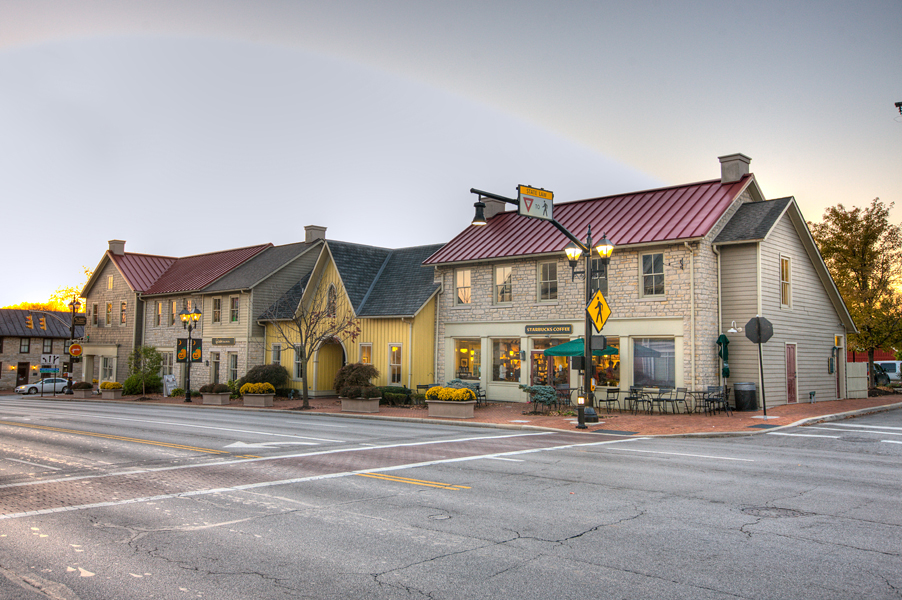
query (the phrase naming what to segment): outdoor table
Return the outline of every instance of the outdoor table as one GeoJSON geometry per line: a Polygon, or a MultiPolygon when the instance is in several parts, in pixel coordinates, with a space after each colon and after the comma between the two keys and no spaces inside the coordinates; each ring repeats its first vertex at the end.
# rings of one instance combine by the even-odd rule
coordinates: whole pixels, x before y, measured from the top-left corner
{"type": "Polygon", "coordinates": [[[694,390],[692,391],[686,392],[693,397],[693,412],[697,413],[702,411],[704,406],[704,400],[707,392],[702,390],[694,390]]]}

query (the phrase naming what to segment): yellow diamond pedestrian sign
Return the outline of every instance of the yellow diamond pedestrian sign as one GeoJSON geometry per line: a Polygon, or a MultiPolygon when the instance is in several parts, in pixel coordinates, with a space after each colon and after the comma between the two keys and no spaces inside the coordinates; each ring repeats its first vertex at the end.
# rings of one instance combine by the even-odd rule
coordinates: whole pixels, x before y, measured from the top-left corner
{"type": "Polygon", "coordinates": [[[600,332],[611,313],[611,310],[608,305],[600,290],[598,289],[587,306],[586,310],[592,321],[596,330],[600,332]]]}

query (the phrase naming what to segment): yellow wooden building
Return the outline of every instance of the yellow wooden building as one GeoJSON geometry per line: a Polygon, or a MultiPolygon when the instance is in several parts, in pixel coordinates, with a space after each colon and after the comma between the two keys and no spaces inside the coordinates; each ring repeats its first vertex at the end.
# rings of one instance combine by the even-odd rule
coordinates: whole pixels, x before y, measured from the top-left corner
{"type": "Polygon", "coordinates": [[[380,374],[372,383],[379,386],[396,385],[411,388],[434,381],[436,299],[441,285],[434,279],[434,268],[422,266],[422,262],[441,248],[442,244],[396,249],[391,249],[327,240],[312,271],[285,294],[264,316],[266,363],[281,363],[291,374],[290,387],[301,391],[303,369],[297,358],[300,335],[296,319],[298,315],[321,317],[319,326],[313,328],[318,339],[308,362],[308,391],[311,396],[334,395],[334,377],[343,364],[360,362],[374,365],[380,374]],[[354,321],[349,329],[334,335],[327,333],[334,324],[354,321]]]}

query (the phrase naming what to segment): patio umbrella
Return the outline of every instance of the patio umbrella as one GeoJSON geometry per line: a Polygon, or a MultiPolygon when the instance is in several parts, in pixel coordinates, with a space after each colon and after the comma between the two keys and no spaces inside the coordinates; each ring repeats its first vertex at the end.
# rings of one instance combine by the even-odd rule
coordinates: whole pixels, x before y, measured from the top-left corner
{"type": "Polygon", "coordinates": [[[729,341],[725,334],[721,334],[715,343],[719,346],[718,354],[723,360],[722,376],[729,379],[730,373],[728,362],[728,347],[729,341]]]}
{"type": "MultiPolygon", "coordinates": [[[[544,350],[544,355],[549,356],[568,356],[572,357],[579,356],[583,356],[585,352],[584,340],[581,337],[567,342],[544,350]]],[[[603,349],[593,349],[592,354],[595,356],[614,355],[619,354],[618,349],[610,345],[603,349]]]]}

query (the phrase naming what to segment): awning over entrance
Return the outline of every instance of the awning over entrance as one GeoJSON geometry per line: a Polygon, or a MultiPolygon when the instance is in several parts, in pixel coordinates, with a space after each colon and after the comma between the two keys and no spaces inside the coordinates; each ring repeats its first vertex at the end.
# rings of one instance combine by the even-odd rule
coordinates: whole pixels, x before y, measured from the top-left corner
{"type": "MultiPolygon", "coordinates": [[[[544,350],[545,356],[584,356],[585,352],[584,340],[581,337],[567,342],[544,350]]],[[[592,354],[595,356],[616,355],[620,353],[616,347],[608,346],[603,349],[597,349],[593,348],[592,354]]]]}

